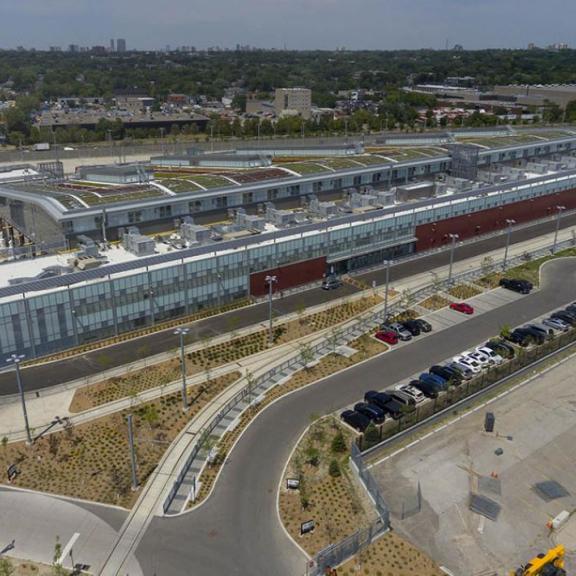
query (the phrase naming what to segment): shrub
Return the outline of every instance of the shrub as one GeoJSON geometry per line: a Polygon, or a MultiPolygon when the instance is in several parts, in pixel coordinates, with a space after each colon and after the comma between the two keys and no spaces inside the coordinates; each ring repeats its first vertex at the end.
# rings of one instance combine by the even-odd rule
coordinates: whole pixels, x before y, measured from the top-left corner
{"type": "Polygon", "coordinates": [[[378,430],[372,421],[365,430],[364,436],[364,440],[368,446],[374,445],[380,441],[380,435],[378,430]]]}
{"type": "Polygon", "coordinates": [[[332,452],[337,453],[343,453],[347,451],[347,447],[345,438],[342,432],[338,431],[334,437],[331,444],[331,448],[332,452]]]}
{"type": "Polygon", "coordinates": [[[339,463],[336,459],[332,459],[330,463],[329,468],[329,473],[331,477],[336,478],[341,476],[341,471],[339,463]]]}
{"type": "Polygon", "coordinates": [[[320,454],[319,450],[313,447],[309,447],[306,452],[307,458],[307,462],[311,465],[315,467],[319,466],[320,458],[320,454]]]}

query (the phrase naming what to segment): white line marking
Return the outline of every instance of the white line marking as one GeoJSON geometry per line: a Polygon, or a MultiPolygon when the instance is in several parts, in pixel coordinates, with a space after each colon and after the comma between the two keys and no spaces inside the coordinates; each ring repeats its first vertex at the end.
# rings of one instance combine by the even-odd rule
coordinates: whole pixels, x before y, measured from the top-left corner
{"type": "Polygon", "coordinates": [[[71,552],[74,545],[80,536],[80,533],[74,533],[62,551],[60,556],[55,563],[60,566],[62,566],[66,558],[71,552]]]}

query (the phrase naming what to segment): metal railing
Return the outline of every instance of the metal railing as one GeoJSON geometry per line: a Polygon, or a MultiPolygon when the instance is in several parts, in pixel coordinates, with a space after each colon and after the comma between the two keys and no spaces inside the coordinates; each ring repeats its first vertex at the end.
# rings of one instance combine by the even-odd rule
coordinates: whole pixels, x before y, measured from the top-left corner
{"type": "MultiPolygon", "coordinates": [[[[304,358],[303,351],[298,351],[295,355],[256,378],[245,386],[225,404],[223,408],[198,432],[196,442],[181,471],[176,478],[173,486],[163,504],[164,512],[168,511],[172,502],[192,464],[200,455],[212,433],[230,412],[244,403],[244,410],[253,402],[244,402],[248,396],[255,398],[264,394],[279,382],[277,376],[285,377],[305,367],[306,363],[335,351],[338,346],[347,344],[382,324],[384,311],[381,305],[378,310],[360,316],[348,326],[338,329],[318,343],[306,347],[308,358],[304,358]]],[[[482,268],[453,275],[451,281],[446,279],[433,285],[428,285],[409,294],[414,303],[456,284],[473,280],[486,275],[486,270],[482,268]]],[[[531,260],[550,255],[553,245],[549,246],[508,259],[508,269],[531,260]]],[[[396,315],[405,308],[405,302],[399,301],[388,307],[388,316],[396,315]]],[[[560,251],[574,246],[573,239],[556,243],[556,250],[560,251]]],[[[500,265],[494,264],[493,271],[497,270],[500,265]]]]}

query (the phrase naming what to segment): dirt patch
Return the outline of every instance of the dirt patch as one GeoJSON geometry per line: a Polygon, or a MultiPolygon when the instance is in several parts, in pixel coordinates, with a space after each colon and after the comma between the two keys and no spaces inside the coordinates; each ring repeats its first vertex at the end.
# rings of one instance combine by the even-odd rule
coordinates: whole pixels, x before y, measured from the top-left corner
{"type": "Polygon", "coordinates": [[[309,554],[314,555],[332,543],[338,542],[358,529],[368,525],[376,517],[366,498],[353,479],[348,458],[352,433],[345,429],[333,418],[325,418],[312,425],[297,447],[288,465],[279,496],[279,506],[281,519],[287,530],[309,554]],[[315,527],[312,532],[302,535],[300,531],[301,524],[314,519],[315,527]],[[297,490],[287,489],[286,482],[287,478],[298,479],[301,483],[297,490]]]}
{"type": "Polygon", "coordinates": [[[337,572],[339,576],[353,576],[357,575],[376,576],[444,576],[444,574],[430,558],[420,550],[393,532],[388,532],[374,542],[355,557],[342,565],[337,572]]]}
{"type": "Polygon", "coordinates": [[[431,310],[438,310],[447,306],[450,304],[450,300],[442,296],[436,294],[431,296],[419,303],[419,305],[426,309],[431,310]]]}
{"type": "Polygon", "coordinates": [[[5,470],[12,464],[16,464],[20,472],[12,484],[20,487],[128,507],[135,503],[138,493],[131,490],[131,472],[127,433],[126,416],[132,412],[138,465],[139,483],[143,485],[158,463],[166,449],[188,422],[195,416],[214,398],[240,377],[240,372],[233,372],[200,385],[191,386],[188,391],[191,407],[185,414],[182,410],[181,392],[167,395],[147,403],[135,403],[130,409],[78,426],[71,425],[64,430],[44,437],[28,447],[25,443],[3,444],[0,448],[0,467],[5,470]]]}
{"type": "Polygon", "coordinates": [[[46,564],[13,558],[3,557],[0,560],[0,575],[5,576],[56,576],[67,576],[71,572],[61,567],[58,568],[58,572],[55,571],[55,567],[46,564]]]}
{"type": "MultiPolygon", "coordinates": [[[[136,395],[146,390],[164,386],[178,379],[181,373],[181,366],[179,358],[173,358],[167,361],[132,371],[122,376],[115,377],[78,389],[75,393],[69,409],[73,414],[120,399],[136,395]]],[[[209,379],[209,371],[216,367],[228,364],[269,349],[268,330],[263,330],[210,346],[208,339],[203,348],[186,355],[186,371],[189,376],[205,371],[209,379]]],[[[274,330],[274,344],[280,345],[326,329],[346,321],[378,304],[382,300],[378,297],[371,296],[348,302],[308,316],[302,314],[300,318],[289,322],[277,325],[274,330]]]]}

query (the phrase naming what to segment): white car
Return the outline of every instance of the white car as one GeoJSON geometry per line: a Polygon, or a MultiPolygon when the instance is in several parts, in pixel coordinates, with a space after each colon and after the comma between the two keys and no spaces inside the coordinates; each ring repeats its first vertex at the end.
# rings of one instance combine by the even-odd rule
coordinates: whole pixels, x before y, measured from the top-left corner
{"type": "Polygon", "coordinates": [[[426,398],[422,392],[413,386],[409,384],[401,384],[397,386],[396,385],[395,390],[403,392],[413,398],[417,404],[423,402],[426,398]]]}
{"type": "Polygon", "coordinates": [[[475,348],[477,353],[483,354],[487,356],[492,359],[494,365],[500,365],[504,361],[503,357],[490,348],[483,346],[475,348]]]}
{"type": "Polygon", "coordinates": [[[468,358],[477,362],[482,368],[486,368],[495,363],[487,356],[474,350],[475,351],[466,351],[460,355],[468,358]]]}
{"type": "Polygon", "coordinates": [[[453,357],[452,361],[458,364],[460,364],[466,367],[474,373],[477,374],[482,371],[482,365],[474,359],[467,356],[460,355],[453,357]]]}

